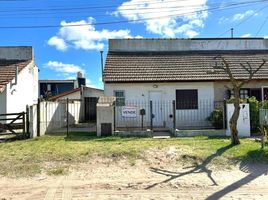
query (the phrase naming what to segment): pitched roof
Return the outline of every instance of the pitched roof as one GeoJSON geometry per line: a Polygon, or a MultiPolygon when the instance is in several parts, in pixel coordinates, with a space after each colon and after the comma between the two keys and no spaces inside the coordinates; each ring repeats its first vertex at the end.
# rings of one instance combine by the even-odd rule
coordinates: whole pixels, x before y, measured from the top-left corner
{"type": "MultiPolygon", "coordinates": [[[[248,79],[248,74],[242,67],[240,63],[246,64],[247,61],[251,64],[252,68],[257,68],[262,62],[264,58],[267,62],[263,68],[254,76],[254,79],[268,79],[268,51],[262,50],[255,50],[253,51],[215,51],[171,52],[108,52],[103,78],[105,83],[120,82],[153,82],[162,81],[166,82],[177,81],[203,81],[226,80],[230,78],[222,71],[213,71],[213,67],[215,64],[215,57],[220,55],[226,59],[230,63],[232,71],[235,77],[239,79],[248,79]]],[[[217,63],[221,63],[219,59],[217,63]]]]}
{"type": "Polygon", "coordinates": [[[79,88],[75,88],[75,89],[64,92],[54,96],[50,97],[49,100],[54,101],[60,98],[68,95],[73,93],[78,92],[82,89],[79,88]]]}
{"type": "Polygon", "coordinates": [[[7,84],[15,78],[16,74],[16,67],[18,67],[19,72],[28,65],[31,61],[32,60],[10,60],[0,59],[0,93],[3,92],[7,84]]]}

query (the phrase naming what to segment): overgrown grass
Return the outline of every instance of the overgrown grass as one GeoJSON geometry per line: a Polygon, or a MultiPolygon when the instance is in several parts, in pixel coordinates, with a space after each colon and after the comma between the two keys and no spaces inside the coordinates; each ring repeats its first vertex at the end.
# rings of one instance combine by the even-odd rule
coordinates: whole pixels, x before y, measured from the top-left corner
{"type": "MultiPolygon", "coordinates": [[[[218,165],[229,163],[235,163],[243,161],[268,163],[268,146],[264,150],[260,150],[260,144],[250,139],[241,139],[241,145],[231,147],[229,138],[205,137],[183,138],[174,138],[162,140],[150,138],[126,137],[108,137],[100,138],[96,137],[95,133],[70,133],[69,137],[62,135],[46,136],[35,139],[9,142],[0,144],[0,174],[6,176],[30,176],[39,173],[43,170],[44,163],[64,163],[64,165],[73,164],[89,161],[93,155],[101,157],[116,158],[124,158],[128,160],[130,165],[135,165],[136,160],[144,158],[146,149],[157,149],[160,151],[171,146],[175,147],[182,153],[181,157],[177,158],[178,162],[182,162],[189,161],[199,163],[213,160],[213,164],[218,165]]],[[[65,173],[69,170],[59,164],[55,169],[49,169],[45,172],[55,175],[65,173]]]]}

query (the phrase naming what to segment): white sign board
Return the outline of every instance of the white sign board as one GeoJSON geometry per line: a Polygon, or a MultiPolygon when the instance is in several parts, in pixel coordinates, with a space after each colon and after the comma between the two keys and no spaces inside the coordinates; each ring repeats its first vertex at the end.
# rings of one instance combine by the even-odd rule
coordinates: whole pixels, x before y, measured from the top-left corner
{"type": "Polygon", "coordinates": [[[123,106],[122,109],[122,117],[129,118],[136,118],[137,116],[137,107],[123,106]]]}

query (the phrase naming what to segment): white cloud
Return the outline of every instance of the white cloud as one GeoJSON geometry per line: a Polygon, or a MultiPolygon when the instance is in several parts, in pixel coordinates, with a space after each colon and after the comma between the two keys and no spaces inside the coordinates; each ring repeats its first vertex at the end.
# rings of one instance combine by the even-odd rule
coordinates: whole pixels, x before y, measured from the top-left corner
{"type": "Polygon", "coordinates": [[[48,41],[48,43],[50,46],[54,46],[59,50],[63,51],[67,50],[68,46],[67,48],[67,45],[63,39],[56,36],[51,37],[48,41]]]}
{"type": "Polygon", "coordinates": [[[251,34],[249,33],[247,34],[245,34],[240,37],[246,38],[251,36],[251,34]]]}
{"type": "Polygon", "coordinates": [[[219,20],[219,24],[223,24],[229,22],[237,22],[242,20],[253,15],[253,16],[257,16],[259,14],[255,13],[255,11],[253,10],[249,10],[247,11],[243,12],[245,13],[239,13],[235,14],[231,17],[221,17],[219,20]]]}
{"type": "Polygon", "coordinates": [[[111,38],[128,38],[132,37],[128,29],[116,30],[111,31],[107,29],[97,30],[96,29],[93,24],[96,20],[90,16],[87,20],[84,20],[72,22],[61,21],[61,27],[57,35],[50,38],[48,44],[53,45],[59,50],[65,50],[69,47],[73,47],[77,49],[92,50],[98,50],[103,49],[107,40],[111,38]]]}
{"type": "Polygon", "coordinates": [[[49,61],[48,63],[44,64],[44,67],[52,70],[59,73],[66,78],[73,79],[76,75],[76,73],[80,71],[80,72],[84,73],[85,71],[85,70],[78,66],[73,64],[66,64],[61,62],[55,61],[49,61]]]}
{"type": "Polygon", "coordinates": [[[146,26],[146,30],[151,33],[158,34],[164,37],[176,37],[177,35],[181,35],[189,37],[193,37],[199,34],[197,30],[204,27],[204,21],[208,15],[208,11],[204,10],[207,8],[206,4],[207,0],[189,0],[185,1],[163,0],[156,0],[152,2],[144,2],[144,0],[132,0],[125,2],[116,9],[118,10],[114,13],[117,17],[120,15],[131,21],[134,20],[139,20],[134,23],[142,23],[146,26]]]}
{"type": "Polygon", "coordinates": [[[252,16],[250,15],[254,15],[255,12],[253,10],[249,10],[243,13],[239,13],[235,14],[232,18],[232,21],[240,21],[247,17],[252,16]]]}

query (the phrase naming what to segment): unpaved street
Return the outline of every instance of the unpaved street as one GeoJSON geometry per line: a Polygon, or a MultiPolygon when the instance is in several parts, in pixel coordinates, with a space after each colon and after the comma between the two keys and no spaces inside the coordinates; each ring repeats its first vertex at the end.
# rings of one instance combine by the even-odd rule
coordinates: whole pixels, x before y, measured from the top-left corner
{"type": "Polygon", "coordinates": [[[268,186],[267,188],[268,178],[267,173],[268,167],[264,165],[239,166],[230,170],[212,170],[200,167],[178,167],[174,165],[170,166],[160,163],[153,163],[149,164],[142,161],[137,162],[134,166],[129,165],[125,160],[113,161],[114,160],[96,161],[89,163],[85,163],[70,167],[69,175],[55,176],[50,176],[43,174],[34,177],[28,178],[11,179],[2,177],[0,180],[0,188],[1,200],[43,199],[48,200],[56,199],[58,200],[111,199],[220,199],[268,199],[268,186]]]}

